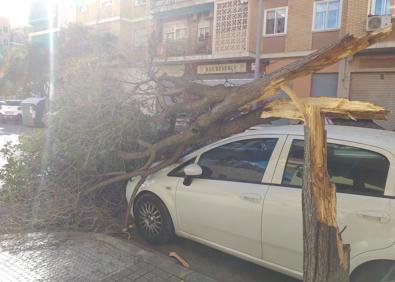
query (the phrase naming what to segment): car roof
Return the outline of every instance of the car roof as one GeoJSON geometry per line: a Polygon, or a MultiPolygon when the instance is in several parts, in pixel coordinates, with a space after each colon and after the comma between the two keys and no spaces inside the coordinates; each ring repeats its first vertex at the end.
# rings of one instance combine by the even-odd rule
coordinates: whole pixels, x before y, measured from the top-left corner
{"type": "MultiPolygon", "coordinates": [[[[395,155],[395,132],[386,130],[367,128],[349,126],[331,125],[325,125],[328,138],[364,144],[379,147],[388,151],[395,155]]],[[[304,136],[304,129],[303,125],[286,125],[282,126],[262,125],[257,125],[238,135],[241,136],[259,134],[282,135],[297,135],[304,136]]]]}

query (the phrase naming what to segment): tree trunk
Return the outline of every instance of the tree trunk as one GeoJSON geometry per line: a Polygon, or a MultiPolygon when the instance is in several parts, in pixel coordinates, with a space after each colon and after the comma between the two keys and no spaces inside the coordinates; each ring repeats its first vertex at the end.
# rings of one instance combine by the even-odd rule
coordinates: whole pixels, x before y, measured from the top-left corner
{"type": "Polygon", "coordinates": [[[324,119],[319,107],[311,105],[305,105],[305,155],[304,178],[302,194],[303,218],[304,264],[303,269],[305,282],[340,282],[349,281],[349,257],[350,249],[349,245],[343,245],[336,220],[336,188],[330,183],[327,168],[326,132],[324,125],[324,119]]]}

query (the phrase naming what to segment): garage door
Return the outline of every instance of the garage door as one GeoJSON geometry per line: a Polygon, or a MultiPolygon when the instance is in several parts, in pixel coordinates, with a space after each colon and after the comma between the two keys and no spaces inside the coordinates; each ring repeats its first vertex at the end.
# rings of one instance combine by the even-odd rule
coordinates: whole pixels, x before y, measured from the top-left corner
{"type": "Polygon", "coordinates": [[[318,73],[312,75],[312,96],[315,97],[320,96],[335,97],[337,96],[338,78],[338,74],[336,73],[318,73]]]}
{"type": "Polygon", "coordinates": [[[387,110],[391,111],[388,121],[377,121],[377,123],[389,130],[395,130],[395,72],[390,72],[386,73],[352,73],[351,78],[350,99],[354,100],[358,100],[371,102],[385,107],[387,110]]]}

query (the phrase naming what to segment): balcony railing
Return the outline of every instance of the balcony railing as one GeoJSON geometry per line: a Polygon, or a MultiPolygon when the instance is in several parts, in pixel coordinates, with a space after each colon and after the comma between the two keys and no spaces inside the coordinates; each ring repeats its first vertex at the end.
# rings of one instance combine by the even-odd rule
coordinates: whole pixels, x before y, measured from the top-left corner
{"type": "Polygon", "coordinates": [[[158,47],[157,54],[158,57],[172,57],[183,56],[194,55],[207,54],[211,54],[212,48],[212,43],[211,38],[207,38],[204,40],[179,40],[162,42],[158,47]]]}
{"type": "Polygon", "coordinates": [[[174,4],[179,2],[188,1],[186,0],[157,0],[155,1],[155,0],[153,1],[154,7],[160,7],[162,6],[174,4]]]}
{"type": "MultiPolygon", "coordinates": [[[[164,12],[169,10],[183,8],[200,6],[204,4],[212,3],[215,1],[213,0],[151,0],[152,6],[150,6],[154,9],[151,11],[155,13],[160,12],[164,12]]],[[[211,11],[212,9],[212,4],[211,6],[211,11]]],[[[197,9],[201,9],[201,6],[200,8],[197,9]]]]}

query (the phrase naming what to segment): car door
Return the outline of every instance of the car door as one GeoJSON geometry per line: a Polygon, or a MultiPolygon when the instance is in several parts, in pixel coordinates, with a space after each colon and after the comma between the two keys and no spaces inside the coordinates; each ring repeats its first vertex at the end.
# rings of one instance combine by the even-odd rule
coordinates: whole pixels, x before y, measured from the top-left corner
{"type": "Polygon", "coordinates": [[[202,167],[203,173],[201,177],[193,179],[191,185],[185,186],[180,180],[176,194],[176,204],[179,229],[184,235],[205,241],[211,244],[237,251],[256,258],[261,258],[261,225],[262,207],[268,186],[262,184],[262,180],[271,178],[273,174],[275,163],[281,151],[281,147],[285,141],[285,137],[272,136],[252,136],[234,140],[230,140],[206,151],[199,156],[196,162],[202,167]]]}
{"type": "MultiPolygon", "coordinates": [[[[389,186],[390,162],[393,162],[393,156],[384,150],[374,147],[342,141],[328,139],[328,169],[331,180],[335,185],[337,190],[337,217],[340,230],[344,229],[342,235],[344,243],[351,244],[351,259],[359,254],[371,250],[389,247],[395,240],[394,228],[390,228],[394,219],[390,217],[390,199],[385,196],[385,188],[389,186]]],[[[298,272],[302,272],[303,256],[303,226],[301,200],[301,189],[303,177],[304,145],[303,136],[291,136],[287,140],[280,158],[273,180],[266,197],[262,221],[262,245],[263,259],[298,272]]]]}

